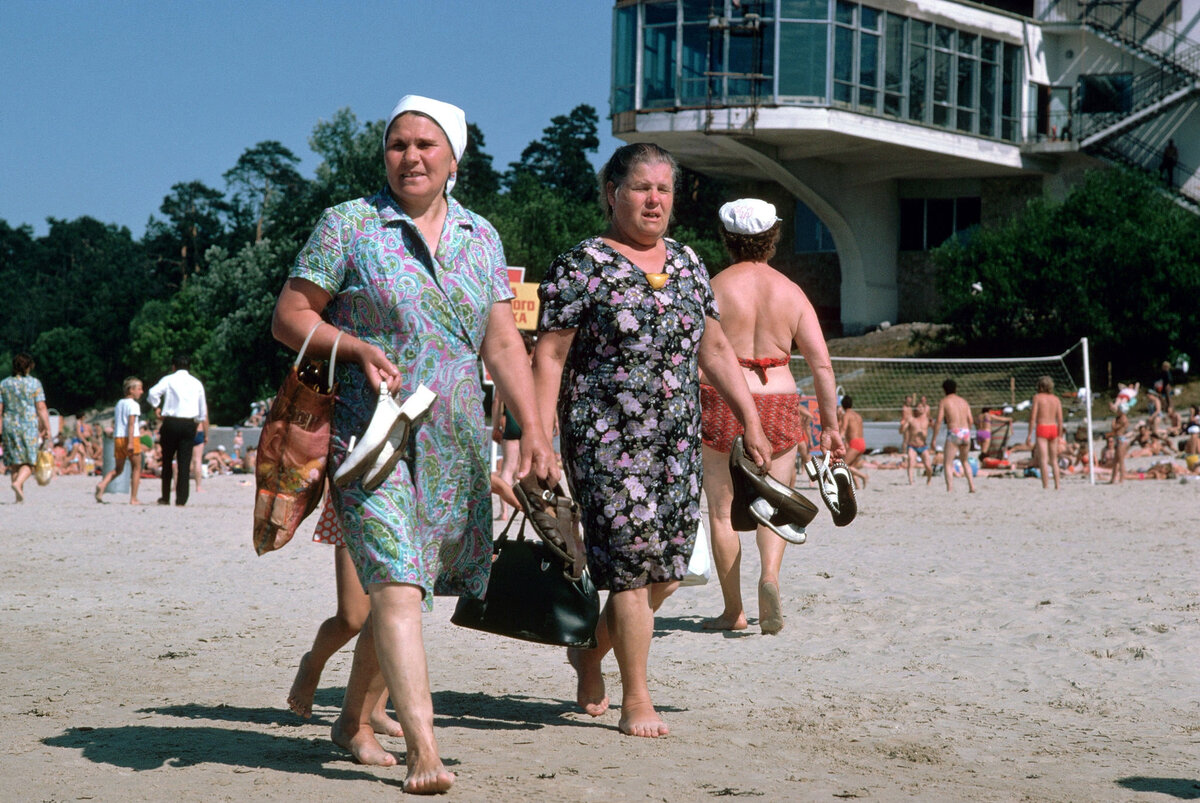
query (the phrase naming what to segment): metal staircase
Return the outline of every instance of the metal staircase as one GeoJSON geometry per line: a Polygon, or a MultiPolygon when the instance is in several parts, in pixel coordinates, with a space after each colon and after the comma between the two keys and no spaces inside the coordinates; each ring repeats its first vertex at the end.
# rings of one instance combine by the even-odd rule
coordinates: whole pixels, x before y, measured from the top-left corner
{"type": "MultiPolygon", "coordinates": [[[[1107,0],[1093,0],[1080,9],[1078,22],[1099,38],[1138,57],[1152,67],[1134,76],[1129,91],[1129,104],[1125,110],[1085,114],[1078,108],[1074,110],[1080,149],[1106,159],[1157,174],[1161,156],[1161,145],[1156,148],[1134,135],[1141,126],[1160,117],[1181,104],[1200,97],[1200,44],[1172,33],[1163,18],[1152,19],[1136,12],[1137,3],[1114,3],[1107,0]]],[[[1183,205],[1200,212],[1200,188],[1195,181],[1186,181],[1180,188],[1170,188],[1183,205]]],[[[1177,176],[1190,177],[1195,169],[1179,163],[1175,170],[1177,176]]]]}

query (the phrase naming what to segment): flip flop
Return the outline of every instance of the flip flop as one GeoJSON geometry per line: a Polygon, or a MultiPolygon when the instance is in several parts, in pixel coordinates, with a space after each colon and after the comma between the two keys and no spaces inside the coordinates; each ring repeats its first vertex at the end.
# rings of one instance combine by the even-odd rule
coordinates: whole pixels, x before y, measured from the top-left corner
{"type": "Polygon", "coordinates": [[[399,408],[399,414],[380,451],[373,466],[366,474],[362,483],[364,490],[371,492],[391,476],[397,463],[407,452],[407,445],[412,430],[429,415],[437,394],[421,383],[399,408]]]}
{"type": "Polygon", "coordinates": [[[805,527],[814,519],[818,512],[817,506],[794,489],[782,483],[765,471],[745,454],[743,436],[737,436],[733,442],[730,455],[730,470],[734,488],[733,503],[731,507],[731,524],[735,530],[750,530],[761,524],[789,543],[802,544],[806,541],[805,527]]]}
{"type": "Polygon", "coordinates": [[[380,452],[384,447],[400,413],[400,407],[392,395],[388,392],[386,384],[381,382],[379,394],[374,413],[366,429],[360,438],[351,437],[348,447],[349,453],[333,476],[336,486],[344,488],[376,464],[380,452]]]}
{"type": "Polygon", "coordinates": [[[854,489],[853,478],[844,462],[840,460],[830,461],[830,455],[826,453],[823,461],[814,456],[804,465],[809,478],[817,482],[822,499],[830,511],[834,524],[839,527],[849,525],[857,515],[857,505],[854,489]]]}
{"type": "Polygon", "coordinates": [[[560,485],[548,488],[538,483],[539,487],[532,487],[525,482],[539,482],[531,478],[514,484],[513,490],[526,517],[534,530],[550,550],[564,562],[563,575],[569,579],[578,581],[586,566],[586,555],[583,541],[579,531],[580,513],[577,503],[565,495],[560,485]]]}

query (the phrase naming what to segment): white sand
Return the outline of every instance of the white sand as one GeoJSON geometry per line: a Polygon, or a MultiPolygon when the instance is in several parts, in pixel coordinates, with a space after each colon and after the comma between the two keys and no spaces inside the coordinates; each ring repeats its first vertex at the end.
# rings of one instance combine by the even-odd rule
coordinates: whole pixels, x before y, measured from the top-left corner
{"type": "MultiPolygon", "coordinates": [[[[757,563],[749,537],[744,579],[751,629],[731,635],[702,632],[699,622],[720,609],[717,584],[681,591],[665,605],[651,653],[651,688],[673,734],[656,742],[618,736],[616,710],[595,721],[575,712],[573,675],[561,651],[466,631],[448,623],[454,600],[440,598],[425,627],[443,758],[459,776],[451,800],[696,800],[739,795],[769,800],[1076,801],[1156,801],[1200,798],[1200,482],[1143,481],[1095,488],[1072,476],[1060,493],[1043,492],[1037,480],[983,479],[971,498],[961,480],[949,497],[940,481],[908,487],[901,471],[877,471],[860,498],[860,518],[848,528],[834,529],[825,513],[809,528],[809,544],[788,549],[782,585],[787,625],[776,638],[758,634],[753,593],[757,563]]],[[[334,605],[331,549],[307,541],[313,522],[282,552],[256,558],[250,545],[252,488],[239,477],[211,478],[186,508],[94,503],[91,478],[66,477],[43,489],[29,483],[25,505],[12,505],[6,479],[0,485],[0,531],[9,557],[0,573],[0,800],[380,800],[398,797],[404,769],[361,768],[327,740],[350,666],[348,649],[329,662],[310,722],[297,720],[284,705],[297,661],[334,605]]],[[[609,691],[620,697],[615,664],[609,659],[609,691]]],[[[141,498],[154,502],[158,483],[146,481],[141,498]]]]}

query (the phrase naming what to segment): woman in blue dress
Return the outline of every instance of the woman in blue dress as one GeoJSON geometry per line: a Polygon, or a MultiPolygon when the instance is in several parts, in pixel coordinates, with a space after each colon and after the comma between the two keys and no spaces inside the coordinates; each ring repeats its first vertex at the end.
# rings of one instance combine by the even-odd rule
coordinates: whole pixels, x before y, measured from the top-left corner
{"type": "Polygon", "coordinates": [[[33,472],[37,459],[39,441],[50,439],[49,417],[43,388],[39,380],[29,375],[36,363],[28,353],[19,353],[12,358],[12,375],[0,382],[0,425],[2,429],[3,458],[10,474],[11,486],[18,504],[24,500],[23,486],[33,472]]]}
{"type": "Polygon", "coordinates": [[[654,738],[669,733],[650,700],[646,671],[655,612],[684,576],[699,524],[702,464],[698,367],[702,369],[745,427],[747,453],[769,469],[771,449],[737,360],[719,325],[717,309],[704,266],[691,249],[665,237],[672,210],[678,169],[669,152],[646,142],[619,148],[600,173],[600,188],[610,226],[603,235],[585,240],[555,260],[538,291],[542,303],[534,365],[542,422],[559,420],[564,464],[573,494],[580,504],[590,572],[597,586],[610,592],[597,632],[598,648],[567,652],[578,675],[577,702],[593,717],[609,708],[600,665],[609,648],[615,653],[622,680],[621,733],[654,738]]]}
{"type": "Polygon", "coordinates": [[[386,122],[384,140],[385,187],[375,196],[349,201],[326,211],[297,260],[277,304],[272,332],[284,344],[296,350],[314,325],[319,324],[309,348],[314,356],[327,358],[340,329],[338,393],[332,424],[329,475],[347,458],[349,437],[362,435],[373,415],[381,383],[403,400],[423,383],[438,395],[428,418],[416,426],[410,439],[411,459],[399,461],[386,481],[368,492],[357,479],[331,493],[347,548],[370,599],[371,614],[358,643],[342,715],[333,727],[333,738],[364,763],[392,765],[396,759],[378,744],[366,716],[387,686],[406,740],[406,792],[444,792],[455,781],[440,760],[433,732],[433,712],[420,619],[435,594],[483,596],[492,558],[490,486],[478,361],[481,356],[522,426],[519,473],[557,481],[555,458],[533,402],[531,368],[512,314],[505,261],[498,236],[490,223],[460,206],[449,195],[468,134],[461,108],[413,95],[403,97],[386,122]]]}

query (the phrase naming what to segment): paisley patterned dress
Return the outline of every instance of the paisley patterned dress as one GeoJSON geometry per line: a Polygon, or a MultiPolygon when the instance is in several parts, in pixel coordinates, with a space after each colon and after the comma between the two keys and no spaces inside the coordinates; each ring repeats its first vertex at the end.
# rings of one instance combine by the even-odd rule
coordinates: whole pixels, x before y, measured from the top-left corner
{"type": "MultiPolygon", "coordinates": [[[[397,582],[421,586],[429,610],[433,594],[481,597],[486,588],[492,554],[491,509],[479,355],[492,304],[512,297],[499,236],[490,224],[451,199],[443,231],[432,258],[416,226],[384,188],[379,194],[327,209],[289,274],[316,283],[333,297],[324,314],[332,324],[380,348],[403,373],[402,401],[422,382],[438,394],[429,417],[414,431],[409,459],[399,461],[392,477],[369,494],[356,482],[331,494],[342,531],[363,585],[397,582]]],[[[349,437],[363,433],[374,411],[379,388],[366,387],[365,376],[357,364],[338,363],[339,387],[332,425],[329,476],[345,459],[349,437]]]]}
{"type": "Polygon", "coordinates": [[[696,535],[702,475],[698,365],[698,350],[707,317],[717,318],[716,305],[703,264],[689,248],[667,239],[666,286],[655,291],[642,271],[599,238],[591,238],[556,259],[539,289],[542,330],[577,329],[566,359],[558,403],[562,451],[572,492],[581,505],[590,574],[598,587],[618,591],[684,578],[696,535]]]}
{"type": "Polygon", "coordinates": [[[43,386],[37,378],[29,376],[11,376],[0,381],[0,401],[3,405],[3,432],[2,439],[5,464],[13,469],[21,465],[36,465],[39,438],[36,403],[45,401],[43,386]]]}

